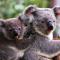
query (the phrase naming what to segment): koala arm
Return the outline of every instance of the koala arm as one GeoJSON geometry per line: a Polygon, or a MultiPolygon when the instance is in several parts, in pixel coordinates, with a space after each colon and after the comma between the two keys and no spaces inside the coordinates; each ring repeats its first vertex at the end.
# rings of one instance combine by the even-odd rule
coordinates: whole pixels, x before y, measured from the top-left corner
{"type": "Polygon", "coordinates": [[[60,41],[55,41],[53,40],[53,41],[44,42],[44,44],[42,44],[41,40],[39,44],[39,41],[38,42],[37,41],[30,47],[30,49],[29,49],[24,53],[24,57],[26,60],[29,60],[30,59],[30,60],[35,60],[36,59],[36,60],[43,59],[43,58],[52,59],[53,57],[58,56],[60,54],[60,41]],[[39,58],[39,57],[43,57],[43,58],[39,58]],[[40,44],[40,45],[39,45],[40,44]]]}
{"type": "Polygon", "coordinates": [[[30,50],[28,51],[26,51],[23,57],[23,60],[51,60],[51,58],[41,55],[39,55],[35,52],[37,51],[31,50],[33,51],[30,50]]]}

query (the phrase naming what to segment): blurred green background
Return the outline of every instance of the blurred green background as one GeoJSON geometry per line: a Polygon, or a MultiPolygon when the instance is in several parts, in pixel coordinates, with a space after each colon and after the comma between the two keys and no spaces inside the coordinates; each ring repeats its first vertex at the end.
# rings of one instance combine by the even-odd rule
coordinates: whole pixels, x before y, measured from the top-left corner
{"type": "Polygon", "coordinates": [[[4,18],[5,19],[15,17],[19,15],[24,9],[25,7],[32,4],[33,5],[37,5],[39,7],[49,7],[50,5],[50,1],[52,0],[0,0],[0,18],[4,18]]]}

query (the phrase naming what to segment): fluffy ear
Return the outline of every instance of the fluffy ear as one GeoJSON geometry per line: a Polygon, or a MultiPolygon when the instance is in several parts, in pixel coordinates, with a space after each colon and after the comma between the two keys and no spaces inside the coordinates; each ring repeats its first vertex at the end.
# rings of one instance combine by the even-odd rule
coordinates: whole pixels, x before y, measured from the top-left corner
{"type": "Polygon", "coordinates": [[[22,13],[25,14],[30,15],[32,13],[36,11],[37,6],[35,5],[28,5],[30,6],[26,7],[24,12],[22,13]]]}
{"type": "Polygon", "coordinates": [[[60,6],[54,6],[53,8],[56,18],[59,14],[60,16],[60,6]]]}
{"type": "Polygon", "coordinates": [[[22,14],[19,16],[19,19],[23,21],[25,25],[29,24],[30,22],[31,24],[34,19],[33,14],[35,11],[36,13],[37,7],[34,5],[28,5],[30,6],[26,7],[22,14]]]}
{"type": "Polygon", "coordinates": [[[0,21],[0,25],[1,27],[5,27],[5,23],[3,19],[1,20],[0,21]]]}

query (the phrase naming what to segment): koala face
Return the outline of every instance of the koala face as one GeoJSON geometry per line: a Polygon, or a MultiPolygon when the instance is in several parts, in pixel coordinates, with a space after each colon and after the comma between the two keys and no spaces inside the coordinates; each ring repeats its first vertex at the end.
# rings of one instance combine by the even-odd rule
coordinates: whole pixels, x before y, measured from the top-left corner
{"type": "Polygon", "coordinates": [[[38,8],[36,12],[33,13],[34,18],[33,22],[33,26],[35,30],[39,33],[43,33],[43,34],[47,35],[52,31],[55,29],[56,24],[56,20],[52,9],[46,8],[38,8]]]}
{"type": "Polygon", "coordinates": [[[39,32],[37,33],[47,35],[55,29],[56,23],[56,18],[55,18],[53,10],[49,8],[40,8],[33,6],[28,6],[26,10],[25,10],[21,16],[23,17],[21,17],[25,25],[26,23],[27,27],[31,22],[32,24],[32,25],[35,30],[35,32],[39,32]],[[25,19],[24,20],[24,18],[25,18],[25,19]]]}
{"type": "Polygon", "coordinates": [[[10,40],[14,40],[21,37],[22,33],[22,29],[23,31],[21,23],[19,20],[17,20],[11,19],[13,20],[1,21],[0,22],[0,31],[3,36],[7,39],[10,40]]]}

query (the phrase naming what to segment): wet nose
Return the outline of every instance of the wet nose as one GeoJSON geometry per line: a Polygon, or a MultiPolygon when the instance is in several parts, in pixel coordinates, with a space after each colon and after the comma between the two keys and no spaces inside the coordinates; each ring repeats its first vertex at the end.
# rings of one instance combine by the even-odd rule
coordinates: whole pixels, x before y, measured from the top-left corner
{"type": "Polygon", "coordinates": [[[47,22],[48,31],[49,30],[53,30],[53,27],[52,22],[47,22]]]}

